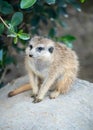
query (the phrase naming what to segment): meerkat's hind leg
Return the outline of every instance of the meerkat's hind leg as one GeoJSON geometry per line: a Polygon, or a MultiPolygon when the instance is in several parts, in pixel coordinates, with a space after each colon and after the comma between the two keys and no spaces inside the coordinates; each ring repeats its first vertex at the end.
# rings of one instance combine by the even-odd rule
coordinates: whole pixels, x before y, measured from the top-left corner
{"type": "Polygon", "coordinates": [[[50,98],[52,99],[58,97],[61,93],[64,94],[68,92],[73,82],[74,78],[69,76],[65,75],[64,78],[58,81],[57,82],[55,90],[50,94],[50,98]]]}
{"type": "Polygon", "coordinates": [[[51,98],[49,99],[54,99],[58,97],[60,95],[63,82],[63,79],[61,79],[56,82],[56,86],[53,92],[51,92],[49,97],[51,98]]]}
{"type": "Polygon", "coordinates": [[[49,95],[50,99],[53,99],[59,96],[60,92],[56,90],[55,89],[52,93],[51,91],[50,97],[49,95]]]}
{"type": "Polygon", "coordinates": [[[75,80],[75,77],[71,76],[67,76],[66,78],[65,76],[63,80],[60,84],[62,85],[58,88],[60,89],[60,93],[62,94],[66,94],[70,89],[72,85],[74,80],[75,80]]]}

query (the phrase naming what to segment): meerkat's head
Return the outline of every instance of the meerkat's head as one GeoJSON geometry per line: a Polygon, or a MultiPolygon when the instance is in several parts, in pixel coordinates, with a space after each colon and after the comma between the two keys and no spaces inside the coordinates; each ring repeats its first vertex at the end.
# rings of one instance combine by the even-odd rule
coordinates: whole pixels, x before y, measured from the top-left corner
{"type": "Polygon", "coordinates": [[[51,40],[50,39],[37,36],[35,36],[35,37],[31,39],[27,48],[26,49],[26,55],[27,55],[32,58],[35,59],[36,59],[51,60],[53,57],[53,55],[55,47],[54,45],[56,44],[51,40]]]}

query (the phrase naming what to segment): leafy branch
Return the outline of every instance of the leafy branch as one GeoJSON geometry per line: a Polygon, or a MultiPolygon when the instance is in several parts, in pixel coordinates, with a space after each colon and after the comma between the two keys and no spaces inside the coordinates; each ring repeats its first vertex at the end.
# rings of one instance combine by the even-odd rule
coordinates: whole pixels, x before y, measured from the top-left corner
{"type": "Polygon", "coordinates": [[[23,20],[23,15],[21,12],[17,12],[12,16],[11,23],[7,24],[0,15],[0,19],[5,26],[8,30],[8,35],[6,36],[11,37],[15,38],[14,39],[14,43],[17,43],[18,42],[18,38],[23,40],[27,40],[30,39],[30,35],[26,33],[23,32],[23,30],[18,30],[20,31],[16,32],[15,27],[19,25],[23,20]]]}
{"type": "Polygon", "coordinates": [[[87,0],[80,0],[81,3],[83,3],[87,0]]]}

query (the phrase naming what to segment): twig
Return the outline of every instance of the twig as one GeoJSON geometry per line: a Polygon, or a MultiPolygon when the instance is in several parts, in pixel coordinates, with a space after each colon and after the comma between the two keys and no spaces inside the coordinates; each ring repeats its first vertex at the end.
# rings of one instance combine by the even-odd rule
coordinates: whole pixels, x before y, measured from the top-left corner
{"type": "Polygon", "coordinates": [[[2,18],[0,15],[0,19],[7,28],[9,29],[9,27],[6,23],[2,18]]]}

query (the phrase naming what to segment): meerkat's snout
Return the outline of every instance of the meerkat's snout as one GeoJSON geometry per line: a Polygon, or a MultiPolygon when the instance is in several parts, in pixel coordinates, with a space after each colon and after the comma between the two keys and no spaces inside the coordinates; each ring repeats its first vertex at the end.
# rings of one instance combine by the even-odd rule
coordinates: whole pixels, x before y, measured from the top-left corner
{"type": "Polygon", "coordinates": [[[33,57],[33,54],[31,52],[31,47],[28,46],[25,51],[26,55],[30,56],[28,57],[33,57]]]}

